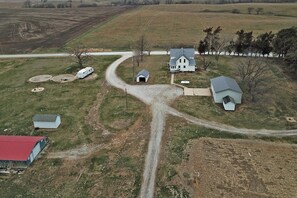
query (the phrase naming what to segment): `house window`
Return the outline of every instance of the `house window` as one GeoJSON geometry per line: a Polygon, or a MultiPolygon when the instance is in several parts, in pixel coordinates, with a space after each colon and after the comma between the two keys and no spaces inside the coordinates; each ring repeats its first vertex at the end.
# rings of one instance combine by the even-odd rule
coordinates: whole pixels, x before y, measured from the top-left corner
{"type": "Polygon", "coordinates": [[[181,63],[182,61],[180,58],[179,62],[181,63]]]}
{"type": "Polygon", "coordinates": [[[177,67],[180,69],[180,66],[177,67]]]}
{"type": "Polygon", "coordinates": [[[186,68],[186,66],[183,66],[183,68],[186,68]]]}
{"type": "Polygon", "coordinates": [[[184,58],[184,63],[186,63],[186,60],[184,58]]]}

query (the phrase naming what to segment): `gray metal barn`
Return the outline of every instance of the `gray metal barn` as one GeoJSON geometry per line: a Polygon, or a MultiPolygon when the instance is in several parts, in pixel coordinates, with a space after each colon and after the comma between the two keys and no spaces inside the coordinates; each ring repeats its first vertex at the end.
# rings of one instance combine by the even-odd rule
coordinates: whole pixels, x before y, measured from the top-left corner
{"type": "Polygon", "coordinates": [[[225,110],[229,110],[234,111],[235,109],[235,105],[237,104],[241,104],[242,98],[242,93],[243,93],[239,86],[235,80],[229,77],[223,76],[222,76],[211,79],[211,88],[213,95],[213,96],[215,103],[222,103],[224,107],[225,110]]]}

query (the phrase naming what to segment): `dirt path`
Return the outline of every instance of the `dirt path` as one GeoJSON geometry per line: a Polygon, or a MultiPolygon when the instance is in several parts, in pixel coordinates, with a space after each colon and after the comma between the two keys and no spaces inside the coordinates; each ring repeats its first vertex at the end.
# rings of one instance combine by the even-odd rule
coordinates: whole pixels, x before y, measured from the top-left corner
{"type": "Polygon", "coordinates": [[[257,129],[252,129],[238,128],[228,125],[211,121],[200,119],[189,115],[178,111],[175,109],[171,107],[167,106],[167,113],[168,113],[175,116],[180,117],[194,124],[208,128],[217,130],[236,134],[251,135],[272,136],[276,136],[280,137],[287,136],[296,136],[297,134],[297,129],[291,130],[277,130],[257,129]]]}
{"type": "Polygon", "coordinates": [[[119,64],[132,56],[132,54],[128,54],[123,56],[119,59],[110,65],[106,72],[106,78],[109,83],[114,86],[120,89],[124,90],[126,89],[128,93],[138,98],[145,103],[151,106],[152,113],[151,132],[149,144],[144,167],[143,180],[141,188],[140,198],[150,198],[154,196],[154,192],[156,172],[158,164],[159,159],[159,155],[161,147],[161,143],[164,127],[165,127],[167,106],[166,104],[173,100],[177,97],[183,94],[182,89],[175,86],[169,85],[148,85],[136,86],[129,85],[122,81],[116,74],[116,69],[119,64]]]}
{"type": "MultiPolygon", "coordinates": [[[[158,164],[159,153],[161,148],[161,141],[165,124],[166,114],[168,113],[183,118],[192,123],[208,128],[232,133],[252,135],[275,136],[290,136],[297,135],[297,130],[259,130],[243,129],[211,121],[199,119],[189,115],[180,112],[167,105],[174,99],[183,94],[182,88],[171,85],[128,85],[117,76],[115,71],[118,65],[132,56],[132,52],[104,52],[102,53],[90,53],[95,56],[106,55],[119,55],[123,56],[111,64],[106,71],[106,79],[109,84],[120,89],[124,90],[126,89],[129,94],[135,96],[146,104],[151,106],[153,116],[151,126],[151,134],[146,158],[140,197],[143,198],[152,198],[154,194],[156,171],[158,164]]],[[[89,155],[85,151],[85,145],[83,147],[59,153],[51,153],[48,157],[58,158],[62,156],[70,158],[69,156],[79,157],[83,155],[89,155]]],[[[69,54],[63,53],[58,54],[42,54],[4,55],[0,55],[0,58],[44,57],[69,56],[69,54]]],[[[166,51],[155,51],[150,53],[153,55],[166,55],[166,51]]]]}
{"type": "Polygon", "coordinates": [[[102,146],[100,145],[92,145],[88,144],[90,145],[83,145],[77,148],[65,151],[55,152],[50,152],[47,157],[48,158],[52,158],[69,159],[78,159],[84,157],[86,157],[91,154],[95,151],[102,148],[102,146]]]}
{"type": "MultiPolygon", "coordinates": [[[[146,158],[140,197],[143,198],[152,198],[154,195],[155,180],[161,146],[161,141],[165,124],[166,114],[168,113],[185,119],[190,122],[204,127],[227,132],[240,134],[253,135],[276,136],[284,136],[297,135],[297,130],[280,130],[276,131],[270,130],[256,130],[236,128],[232,126],[196,118],[192,116],[182,113],[167,105],[170,101],[183,94],[183,92],[181,88],[175,86],[165,85],[147,85],[139,86],[135,85],[133,86],[127,84],[118,77],[115,72],[118,65],[125,60],[131,57],[133,53],[124,55],[119,59],[111,64],[106,73],[106,79],[111,85],[124,90],[126,89],[128,93],[138,98],[145,103],[151,106],[153,118],[151,125],[151,134],[146,158]]],[[[153,55],[157,55],[159,53],[152,53],[153,55]]]]}

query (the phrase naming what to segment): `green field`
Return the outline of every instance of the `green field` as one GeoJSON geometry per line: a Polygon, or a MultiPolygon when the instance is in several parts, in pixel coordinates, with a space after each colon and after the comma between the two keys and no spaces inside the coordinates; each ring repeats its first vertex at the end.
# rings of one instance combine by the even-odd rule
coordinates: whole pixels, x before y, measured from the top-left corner
{"type": "MultiPolygon", "coordinates": [[[[292,80],[286,75],[281,67],[281,63],[276,60],[263,58],[258,61],[265,61],[270,67],[271,82],[269,84],[271,87],[264,95],[259,95],[255,103],[245,100],[246,92],[243,96],[243,104],[238,105],[235,112],[225,112],[222,105],[214,104],[212,97],[201,97],[181,96],[175,101],[173,105],[176,109],[199,118],[205,119],[232,125],[237,127],[259,129],[263,128],[270,129],[288,129],[292,126],[287,125],[286,117],[293,117],[297,118],[297,111],[295,107],[297,106],[296,82],[292,80]]],[[[213,63],[210,67],[208,71],[203,70],[202,65],[199,55],[197,59],[198,70],[194,73],[175,73],[175,83],[179,85],[182,80],[187,80],[191,82],[186,87],[199,88],[206,88],[210,87],[210,79],[222,75],[233,77],[239,82],[239,76],[237,70],[238,65],[245,61],[247,58],[237,57],[227,57],[221,56],[220,60],[217,64],[213,56],[206,58],[213,63]]],[[[146,56],[143,62],[141,62],[139,67],[135,66],[135,74],[142,69],[147,69],[150,73],[150,77],[148,84],[170,84],[170,74],[165,62],[169,60],[169,56],[146,56]]],[[[132,77],[133,70],[131,60],[128,60],[121,64],[116,73],[128,83],[133,84],[132,77]]]]}
{"type": "MultiPolygon", "coordinates": [[[[105,71],[108,65],[119,57],[113,56],[109,57],[95,57],[87,64],[94,67],[97,78],[88,80],[77,80],[73,82],[63,83],[48,82],[40,83],[28,83],[29,78],[36,75],[46,74],[55,75],[69,72],[69,65],[73,65],[73,60],[69,58],[40,58],[32,59],[0,60],[0,135],[46,135],[49,140],[49,145],[45,152],[22,175],[0,175],[0,184],[4,190],[0,190],[0,197],[102,197],[138,197],[143,166],[150,126],[150,117],[145,108],[138,108],[144,105],[132,96],[127,97],[128,108],[126,108],[126,96],[124,92],[108,86],[105,81],[105,71]],[[62,124],[55,130],[34,130],[32,116],[38,113],[53,113],[61,115],[62,124]],[[48,159],[47,156],[59,151],[74,151],[83,145],[93,146],[100,146],[100,148],[92,151],[87,155],[72,160],[60,158],[48,159]],[[33,94],[30,90],[38,86],[45,87],[45,91],[33,94]],[[101,123],[102,128],[93,125],[92,120],[101,123]],[[103,135],[103,127],[107,130],[110,135],[103,135]],[[116,185],[117,190],[113,190],[116,185]],[[91,111],[94,106],[95,110],[91,111]]],[[[65,158],[69,157],[66,152],[65,158]]]]}
{"type": "Polygon", "coordinates": [[[93,81],[77,81],[62,84],[53,82],[35,83],[28,82],[28,79],[36,75],[46,74],[55,75],[65,73],[68,66],[72,64],[72,60],[69,58],[35,59],[1,60],[1,75],[0,73],[1,81],[0,130],[2,134],[5,129],[5,135],[46,135],[50,137],[53,142],[51,149],[66,149],[84,143],[92,141],[89,136],[92,131],[85,121],[86,115],[93,104],[96,100],[97,93],[100,92],[102,82],[104,81],[104,72],[107,67],[117,57],[106,57],[104,58],[94,58],[93,63],[89,63],[95,68],[98,78],[93,81]],[[57,131],[51,132],[47,132],[42,130],[34,131],[32,120],[33,114],[60,114],[62,118],[62,122],[61,126],[57,131]],[[31,89],[39,86],[44,87],[45,91],[38,93],[32,93],[31,89]]]}
{"type": "Polygon", "coordinates": [[[287,28],[296,25],[296,15],[297,4],[241,4],[211,5],[196,4],[192,5],[166,5],[144,6],[134,10],[125,13],[113,19],[106,23],[99,25],[90,32],[79,37],[67,45],[73,45],[77,43],[84,43],[86,46],[93,47],[109,48],[117,50],[126,50],[131,48],[131,46],[140,35],[144,34],[151,48],[162,49],[172,46],[193,46],[198,44],[199,40],[204,37],[203,29],[211,26],[215,27],[219,26],[223,27],[222,38],[230,39],[234,38],[235,32],[241,29],[248,31],[253,31],[255,35],[269,31],[276,32],[283,28],[287,28]],[[261,7],[264,9],[263,14],[259,15],[247,13],[247,7],[261,7]],[[241,14],[233,14],[232,9],[238,9],[241,14]]]}
{"type": "MultiPolygon", "coordinates": [[[[277,62],[278,61],[263,59],[270,67],[270,81],[268,86],[272,86],[261,95],[259,94],[256,102],[246,101],[247,93],[243,93],[243,103],[237,106],[235,112],[226,112],[221,105],[215,104],[212,98],[204,97],[189,97],[183,96],[179,98],[174,102],[174,106],[179,110],[187,113],[196,117],[214,121],[224,123],[238,127],[260,129],[264,128],[269,129],[286,129],[291,128],[287,125],[286,116],[291,117],[297,117],[297,108],[296,110],[297,101],[296,82],[287,77],[281,68],[281,63],[277,62]]],[[[192,82],[191,87],[210,87],[210,79],[222,75],[230,76],[234,78],[239,82],[239,76],[237,70],[238,64],[245,61],[246,58],[225,57],[221,57],[221,60],[217,66],[212,66],[208,72],[201,70],[193,75],[185,74],[177,74],[176,76],[177,84],[181,80],[189,80],[192,82]]]]}

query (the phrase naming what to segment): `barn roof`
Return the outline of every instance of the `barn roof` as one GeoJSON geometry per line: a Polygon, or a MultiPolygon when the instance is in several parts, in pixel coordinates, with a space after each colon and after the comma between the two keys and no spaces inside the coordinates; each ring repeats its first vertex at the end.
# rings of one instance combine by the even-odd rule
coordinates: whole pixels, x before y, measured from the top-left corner
{"type": "Polygon", "coordinates": [[[242,93],[242,91],[237,83],[234,79],[225,76],[222,76],[214,78],[211,79],[211,83],[215,92],[218,93],[227,90],[231,90],[240,93],[242,93]]]}
{"type": "Polygon", "coordinates": [[[173,48],[171,49],[170,50],[170,65],[175,66],[178,59],[183,56],[189,61],[189,65],[196,65],[195,58],[194,60],[195,52],[194,48],[173,48]]]}
{"type": "Polygon", "coordinates": [[[27,161],[34,147],[40,140],[45,139],[47,138],[43,136],[0,136],[0,160],[17,161],[27,161]]]}
{"type": "Polygon", "coordinates": [[[39,122],[55,122],[57,118],[58,117],[61,115],[49,114],[37,114],[33,116],[33,121],[36,122],[34,121],[39,122]]]}
{"type": "Polygon", "coordinates": [[[146,78],[149,76],[149,72],[146,70],[145,69],[141,70],[139,73],[138,71],[137,77],[142,76],[144,76],[146,78]]]}

